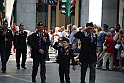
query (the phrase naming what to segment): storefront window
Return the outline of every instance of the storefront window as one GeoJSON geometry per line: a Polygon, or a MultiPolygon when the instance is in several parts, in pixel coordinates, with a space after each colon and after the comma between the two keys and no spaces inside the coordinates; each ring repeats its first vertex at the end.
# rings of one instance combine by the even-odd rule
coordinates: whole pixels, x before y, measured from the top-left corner
{"type": "Polygon", "coordinates": [[[36,23],[41,22],[47,26],[48,26],[48,6],[44,4],[37,4],[36,7],[36,23]]]}

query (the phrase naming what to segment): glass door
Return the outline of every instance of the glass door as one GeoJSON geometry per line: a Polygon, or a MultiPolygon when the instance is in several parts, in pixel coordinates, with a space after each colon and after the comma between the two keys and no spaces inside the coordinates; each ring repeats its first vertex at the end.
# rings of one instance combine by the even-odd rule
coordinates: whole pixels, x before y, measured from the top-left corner
{"type": "Polygon", "coordinates": [[[48,5],[44,4],[36,4],[36,25],[38,22],[42,22],[44,25],[48,26],[48,5]]]}

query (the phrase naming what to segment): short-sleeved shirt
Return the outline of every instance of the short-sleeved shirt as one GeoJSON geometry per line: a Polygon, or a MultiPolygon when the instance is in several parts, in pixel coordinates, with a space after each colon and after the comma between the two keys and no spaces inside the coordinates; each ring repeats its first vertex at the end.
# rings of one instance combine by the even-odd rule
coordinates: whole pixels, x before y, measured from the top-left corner
{"type": "Polygon", "coordinates": [[[104,44],[105,46],[109,45],[106,50],[106,52],[111,53],[115,52],[114,51],[114,41],[112,37],[108,37],[107,39],[106,37],[106,40],[104,44]]]}

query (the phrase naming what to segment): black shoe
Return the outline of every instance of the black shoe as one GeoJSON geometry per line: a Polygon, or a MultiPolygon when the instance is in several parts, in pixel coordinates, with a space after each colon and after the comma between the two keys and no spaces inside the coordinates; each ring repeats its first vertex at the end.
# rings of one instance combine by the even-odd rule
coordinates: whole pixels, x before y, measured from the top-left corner
{"type": "Polygon", "coordinates": [[[20,69],[20,67],[17,67],[17,69],[20,69]]]}
{"type": "Polygon", "coordinates": [[[34,83],[36,83],[36,80],[34,79],[31,81],[34,83]]]}
{"type": "Polygon", "coordinates": [[[18,62],[16,65],[17,69],[20,69],[20,64],[18,62]]]}
{"type": "Polygon", "coordinates": [[[36,79],[33,75],[32,80],[33,81],[31,82],[36,83],[36,79]]]}
{"type": "Polygon", "coordinates": [[[6,71],[2,71],[2,73],[6,73],[6,71]]]}
{"type": "Polygon", "coordinates": [[[28,69],[26,67],[22,67],[24,69],[28,69]]]}
{"type": "Polygon", "coordinates": [[[46,81],[42,81],[41,83],[46,83],[46,81]]]}

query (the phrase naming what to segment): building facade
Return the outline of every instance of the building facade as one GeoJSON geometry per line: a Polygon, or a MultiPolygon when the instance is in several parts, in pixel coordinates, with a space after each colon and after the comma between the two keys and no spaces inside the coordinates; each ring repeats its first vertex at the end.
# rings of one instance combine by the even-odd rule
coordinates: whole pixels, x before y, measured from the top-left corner
{"type": "Polygon", "coordinates": [[[119,5],[119,15],[118,13],[119,17],[119,21],[118,19],[120,25],[121,25],[122,28],[124,28],[124,0],[120,0],[119,5]]]}
{"type": "MultiPolygon", "coordinates": [[[[65,26],[69,24],[70,24],[70,17],[66,17],[65,15],[61,14],[61,12],[60,5],[61,7],[60,3],[61,5],[61,0],[59,0],[57,4],[58,5],[49,5],[37,3],[37,9],[36,7],[37,13],[37,22],[41,21],[48,26],[49,29],[54,29],[56,27],[65,26]]],[[[74,24],[78,26],[79,22],[78,19],[79,21],[79,0],[77,0],[76,3],[76,7],[75,12],[76,12],[74,17],[72,19],[72,24],[74,24]],[[78,18],[75,18],[76,17],[78,18]]]]}
{"type": "MultiPolygon", "coordinates": [[[[120,27],[124,27],[124,0],[94,0],[94,2],[91,0],[76,0],[76,3],[75,16],[73,17],[72,24],[75,24],[77,26],[81,26],[85,24],[87,22],[91,22],[91,21],[95,23],[96,24],[100,25],[100,26],[105,23],[109,25],[109,26],[113,26],[118,23],[122,26],[120,27]],[[93,7],[94,5],[94,9],[93,7]],[[98,9],[95,9],[96,8],[98,9]]],[[[17,0],[17,25],[20,25],[18,24],[23,23],[28,30],[34,31],[36,27],[36,24],[40,21],[44,23],[48,28],[49,29],[54,29],[55,27],[59,27],[64,25],[65,26],[69,24],[70,24],[70,18],[65,16],[66,15],[61,14],[60,6],[61,0],[58,0],[58,1],[57,5],[50,5],[42,4],[38,3],[38,0],[17,0]]]]}
{"type": "MultiPolygon", "coordinates": [[[[60,5],[61,0],[58,0],[58,1],[57,5],[50,5],[38,3],[38,0],[34,1],[36,0],[29,0],[31,1],[23,0],[17,0],[17,24],[18,26],[21,22],[22,23],[26,26],[24,27],[29,30],[34,31],[36,27],[36,24],[41,21],[42,22],[49,28],[47,29],[54,29],[56,27],[64,26],[68,24],[70,24],[70,18],[65,16],[66,15],[61,14],[60,5]]],[[[73,18],[72,24],[74,24],[78,26],[79,24],[79,0],[77,0],[76,3],[76,7],[75,12],[76,12],[74,17],[73,18]]]]}
{"type": "Polygon", "coordinates": [[[17,10],[17,13],[16,11],[17,14],[16,13],[17,16],[17,25],[20,25],[18,24],[23,23],[25,25],[25,29],[27,29],[33,31],[35,30],[36,26],[36,1],[34,0],[17,0],[17,8],[16,6],[17,10]]]}

